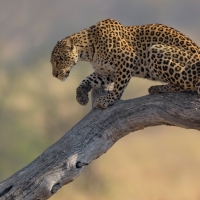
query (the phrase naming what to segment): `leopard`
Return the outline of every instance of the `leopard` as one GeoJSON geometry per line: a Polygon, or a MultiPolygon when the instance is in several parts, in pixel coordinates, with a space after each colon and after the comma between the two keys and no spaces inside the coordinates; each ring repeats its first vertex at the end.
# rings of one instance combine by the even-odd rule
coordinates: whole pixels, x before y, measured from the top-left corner
{"type": "Polygon", "coordinates": [[[50,61],[52,65],[52,75],[62,81],[66,80],[70,73],[72,68],[80,61],[84,61],[88,62],[92,65],[94,72],[85,78],[80,84],[76,90],[76,99],[80,105],[86,105],[89,100],[88,93],[94,88],[104,87],[112,83],[114,84],[113,90],[109,91],[105,96],[98,97],[93,103],[94,107],[105,109],[121,98],[124,91],[132,77],[139,77],[155,81],[159,81],[164,84],[152,86],[148,89],[149,94],[153,95],[161,93],[168,93],[189,91],[197,93],[198,97],[200,96],[200,47],[185,35],[174,28],[161,24],[152,24],[129,26],[124,26],[116,20],[112,19],[104,19],[93,25],[78,32],[68,36],[57,42],[52,52],[50,61]]]}

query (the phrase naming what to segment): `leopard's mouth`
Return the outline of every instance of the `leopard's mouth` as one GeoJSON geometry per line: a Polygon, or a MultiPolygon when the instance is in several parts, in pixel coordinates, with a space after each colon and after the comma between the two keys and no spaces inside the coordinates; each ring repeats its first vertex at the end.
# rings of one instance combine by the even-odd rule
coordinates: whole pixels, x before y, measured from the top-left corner
{"type": "Polygon", "coordinates": [[[68,77],[70,73],[70,71],[65,71],[67,72],[62,71],[62,72],[56,74],[55,77],[62,81],[65,81],[68,77]]]}
{"type": "Polygon", "coordinates": [[[68,77],[70,73],[70,71],[68,71],[66,72],[59,75],[61,75],[59,79],[62,81],[65,81],[68,77]]]}
{"type": "Polygon", "coordinates": [[[67,72],[65,75],[65,76],[63,80],[64,81],[67,79],[70,73],[71,72],[67,72]]]}

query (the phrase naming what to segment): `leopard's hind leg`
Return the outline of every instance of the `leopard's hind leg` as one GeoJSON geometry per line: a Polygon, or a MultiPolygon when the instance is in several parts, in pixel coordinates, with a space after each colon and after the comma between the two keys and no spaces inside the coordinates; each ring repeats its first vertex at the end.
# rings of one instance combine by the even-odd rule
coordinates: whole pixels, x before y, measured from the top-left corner
{"type": "MultiPolygon", "coordinates": [[[[179,49],[178,47],[174,47],[158,44],[153,46],[149,48],[147,61],[149,70],[151,74],[152,79],[163,82],[168,83],[167,85],[163,85],[153,86],[149,88],[149,93],[154,94],[168,92],[195,91],[195,84],[197,80],[197,72],[198,68],[197,64],[198,60],[198,55],[190,52],[183,49],[179,49]]],[[[198,93],[200,93],[200,80],[196,85],[198,93]]]]}
{"type": "Polygon", "coordinates": [[[199,99],[200,97],[200,62],[198,62],[196,63],[198,78],[198,80],[195,85],[195,88],[197,92],[199,99]]]}
{"type": "Polygon", "coordinates": [[[185,91],[184,89],[177,85],[168,84],[166,85],[161,85],[151,86],[148,90],[149,94],[156,94],[168,92],[178,92],[185,91]]]}

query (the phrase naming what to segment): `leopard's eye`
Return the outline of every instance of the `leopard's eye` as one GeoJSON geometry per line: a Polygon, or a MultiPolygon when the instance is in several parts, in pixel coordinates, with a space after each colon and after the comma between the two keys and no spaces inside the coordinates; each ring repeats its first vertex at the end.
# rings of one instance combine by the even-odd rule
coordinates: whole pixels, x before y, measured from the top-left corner
{"type": "Polygon", "coordinates": [[[66,45],[66,49],[71,51],[71,47],[67,46],[66,45]]]}
{"type": "Polygon", "coordinates": [[[57,60],[55,63],[55,68],[58,69],[59,67],[59,62],[57,60]]]}

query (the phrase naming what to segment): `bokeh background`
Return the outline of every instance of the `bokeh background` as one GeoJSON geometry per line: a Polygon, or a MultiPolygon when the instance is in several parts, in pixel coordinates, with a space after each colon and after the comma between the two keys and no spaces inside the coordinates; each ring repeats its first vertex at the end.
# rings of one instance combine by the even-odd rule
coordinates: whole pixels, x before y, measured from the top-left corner
{"type": "MultiPolygon", "coordinates": [[[[89,0],[16,0],[0,0],[0,181],[8,177],[34,159],[48,147],[55,142],[91,110],[91,103],[84,107],[79,105],[75,99],[75,89],[83,79],[93,71],[88,63],[82,62],[77,65],[66,82],[61,82],[52,77],[51,73],[50,56],[52,50],[57,41],[73,33],[90,26],[105,18],[113,18],[126,25],[137,25],[151,23],[162,23],[173,27],[183,32],[200,45],[200,0],[89,0]]],[[[77,200],[89,200],[93,199],[100,200],[122,199],[153,200],[200,200],[200,135],[198,131],[181,129],[173,127],[160,126],[150,128],[130,134],[119,141],[104,155],[95,161],[73,182],[59,190],[51,199],[56,200],[72,199],[77,200]]],[[[147,94],[148,87],[156,83],[141,79],[133,78],[122,99],[134,98],[147,94]]]]}

